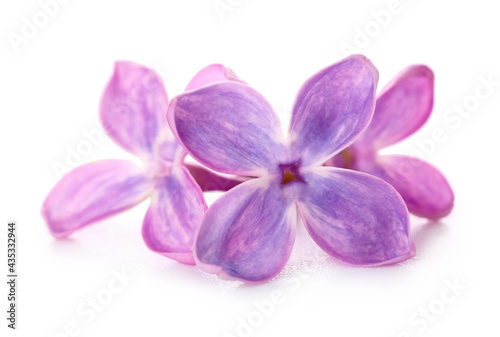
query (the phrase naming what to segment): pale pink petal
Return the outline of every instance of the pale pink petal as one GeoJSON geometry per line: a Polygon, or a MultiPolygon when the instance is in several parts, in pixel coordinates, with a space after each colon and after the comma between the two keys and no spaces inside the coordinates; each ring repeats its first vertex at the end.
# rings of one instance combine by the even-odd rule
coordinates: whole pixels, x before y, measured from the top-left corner
{"type": "Polygon", "coordinates": [[[376,150],[384,148],[396,143],[406,138],[422,127],[429,117],[433,107],[434,83],[434,76],[432,70],[424,65],[414,65],[405,69],[401,72],[382,90],[377,99],[373,119],[369,126],[359,139],[355,142],[355,148],[363,148],[367,150],[376,150]]]}
{"type": "Polygon", "coordinates": [[[238,82],[245,83],[244,81],[240,80],[234,72],[229,68],[221,64],[211,64],[201,70],[194,76],[186,87],[185,91],[196,89],[203,86],[217,82],[226,81],[234,81],[238,82]]]}
{"type": "Polygon", "coordinates": [[[99,112],[102,124],[106,132],[116,143],[129,152],[136,155],[146,161],[157,154],[159,143],[168,139],[174,140],[166,123],[166,114],[168,103],[168,97],[160,76],[151,69],[135,63],[124,61],[117,61],[115,66],[113,74],[106,86],[101,99],[99,112]]]}
{"type": "Polygon", "coordinates": [[[437,168],[430,164],[414,157],[399,155],[385,155],[376,157],[376,162],[364,162],[362,161],[357,164],[356,169],[360,170],[379,177],[392,185],[401,195],[405,201],[410,212],[416,215],[432,219],[438,219],[447,215],[451,212],[454,202],[454,194],[448,182],[442,173],[437,168]]]}
{"type": "Polygon", "coordinates": [[[154,187],[154,183],[145,171],[131,162],[123,160],[104,160],[83,165],[66,174],[51,190],[43,203],[41,212],[50,230],[55,237],[62,238],[67,236],[84,226],[91,224],[137,205],[150,195],[154,187]]]}
{"type": "Polygon", "coordinates": [[[201,190],[185,167],[173,166],[171,176],[159,179],[157,186],[151,198],[151,202],[143,223],[142,234],[147,246],[152,250],[165,256],[186,264],[194,264],[193,251],[194,239],[198,231],[207,207],[201,190]]]}

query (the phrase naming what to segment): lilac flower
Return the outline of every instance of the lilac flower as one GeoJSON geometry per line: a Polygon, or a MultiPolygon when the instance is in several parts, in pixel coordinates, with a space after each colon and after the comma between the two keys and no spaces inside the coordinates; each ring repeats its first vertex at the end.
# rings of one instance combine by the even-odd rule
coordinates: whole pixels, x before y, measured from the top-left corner
{"type": "Polygon", "coordinates": [[[264,281],[278,274],[289,258],[295,238],[295,230],[300,216],[310,235],[322,249],[332,256],[346,263],[361,266],[373,266],[400,262],[414,256],[414,248],[409,231],[409,214],[402,199],[392,186],[378,178],[356,171],[321,166],[325,161],[351,144],[368,125],[373,115],[378,72],[366,58],[356,54],[320,71],[305,82],[298,94],[294,105],[288,139],[283,137],[277,115],[265,98],[249,86],[234,82],[216,83],[175,97],[170,103],[167,116],[173,132],[184,147],[199,162],[216,171],[231,174],[259,177],[242,183],[227,192],[212,204],[207,211],[196,240],[195,258],[200,268],[223,278],[257,281],[264,281]]]}
{"type": "Polygon", "coordinates": [[[447,215],[452,211],[454,200],[454,195],[446,179],[438,169],[426,162],[414,157],[399,155],[379,155],[377,152],[406,138],[422,127],[429,117],[433,106],[433,94],[434,78],[432,70],[423,65],[413,65],[403,70],[382,90],[377,99],[373,120],[365,132],[347,149],[338,154],[328,161],[325,165],[347,168],[371,174],[383,179],[392,185],[400,194],[405,201],[410,212],[416,215],[432,219],[437,219],[447,215]]]}
{"type": "MultiPolygon", "coordinates": [[[[122,148],[140,158],[145,166],[141,168],[126,160],[111,159],[98,161],[80,166],[66,175],[54,186],[43,203],[42,214],[52,234],[57,238],[63,238],[83,227],[131,208],[150,196],[151,201],[143,222],[142,233],[145,243],[152,250],[182,263],[194,264],[192,251],[195,235],[198,230],[207,207],[200,188],[184,165],[186,153],[171,133],[165,117],[168,104],[168,97],[160,77],[152,69],[130,62],[116,62],[113,74],[104,91],[100,105],[100,118],[106,133],[122,148]]],[[[238,80],[231,70],[215,63],[203,69],[190,81],[186,91],[217,81],[238,80]]],[[[206,183],[231,185],[231,181],[195,167],[196,176],[206,183]]]]}

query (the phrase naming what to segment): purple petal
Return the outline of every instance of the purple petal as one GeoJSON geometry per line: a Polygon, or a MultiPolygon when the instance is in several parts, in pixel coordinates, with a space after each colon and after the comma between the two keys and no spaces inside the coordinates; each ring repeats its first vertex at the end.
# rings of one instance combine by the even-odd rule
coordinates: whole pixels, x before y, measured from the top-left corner
{"type": "Polygon", "coordinates": [[[360,147],[377,150],[386,147],[406,138],[412,134],[422,126],[427,120],[432,110],[433,104],[434,78],[432,70],[423,65],[414,65],[405,69],[396,76],[390,83],[386,85],[376,100],[376,106],[372,122],[357,142],[355,143],[356,147],[360,147]]]}
{"type": "Polygon", "coordinates": [[[169,123],[174,133],[192,157],[213,170],[224,173],[252,176],[261,176],[278,169],[278,161],[284,156],[285,148],[279,120],[273,109],[263,96],[248,86],[237,82],[219,82],[193,91],[187,92],[174,98],[169,105],[168,113],[169,123]]]}
{"type": "Polygon", "coordinates": [[[167,138],[174,140],[167,125],[165,116],[168,104],[168,97],[160,76],[151,69],[131,62],[121,61],[115,63],[114,73],[107,84],[102,96],[100,104],[100,117],[104,128],[108,134],[116,143],[129,152],[146,160],[157,152],[157,138],[161,132],[167,134],[162,136],[163,141],[167,138]]]}
{"type": "Polygon", "coordinates": [[[144,171],[131,162],[122,160],[104,160],[83,165],[66,174],[51,190],[45,200],[42,207],[42,214],[52,234],[57,238],[63,238],[80,228],[130,208],[138,204],[148,197],[153,189],[153,182],[144,171]]]}
{"type": "Polygon", "coordinates": [[[150,249],[165,256],[183,263],[190,264],[194,264],[193,251],[194,240],[203,219],[204,214],[207,207],[201,190],[189,173],[186,168],[174,166],[171,175],[163,180],[157,187],[151,198],[151,203],[144,219],[142,230],[142,234],[145,242],[150,249]]]}
{"type": "Polygon", "coordinates": [[[238,78],[234,72],[230,69],[221,64],[211,64],[201,70],[194,76],[186,87],[185,91],[193,90],[212,83],[226,81],[233,81],[245,83],[238,78]]]}
{"type": "Polygon", "coordinates": [[[351,144],[355,139],[368,125],[372,117],[375,101],[375,92],[378,79],[378,72],[368,59],[360,55],[355,55],[347,58],[322,70],[307,80],[298,93],[292,113],[289,137],[297,157],[302,156],[304,165],[315,164],[321,164],[338,152],[351,144]]]}
{"type": "Polygon", "coordinates": [[[371,266],[396,263],[414,256],[414,249],[409,230],[409,215],[403,200],[391,186],[382,180],[364,173],[348,170],[325,167],[318,167],[303,173],[304,178],[308,186],[304,191],[298,205],[299,214],[312,238],[328,254],[348,264],[364,266],[371,266]]]}
{"type": "Polygon", "coordinates": [[[280,181],[267,177],[252,180],[244,183],[227,192],[209,207],[196,241],[196,251],[197,263],[202,270],[217,274],[222,278],[239,279],[258,282],[272,278],[280,272],[288,260],[294,241],[297,216],[294,205],[284,195],[280,181]]]}
{"type": "MultiPolygon", "coordinates": [[[[192,79],[186,88],[186,91],[195,89],[215,82],[226,81],[235,81],[244,83],[246,82],[241,81],[231,69],[226,67],[221,64],[212,64],[199,71],[192,79]]],[[[180,147],[175,137],[171,134],[169,126],[165,126],[166,132],[162,136],[159,147],[159,155],[164,159],[168,161],[181,161],[187,153],[180,147]]]]}
{"type": "Polygon", "coordinates": [[[240,184],[248,180],[252,179],[251,177],[241,176],[234,176],[217,174],[217,173],[199,165],[190,163],[186,163],[185,166],[189,171],[192,176],[200,187],[202,191],[227,191],[240,184]]]}
{"type": "Polygon", "coordinates": [[[444,176],[437,168],[426,162],[413,157],[401,155],[386,155],[382,156],[378,156],[375,163],[360,162],[356,168],[379,177],[391,184],[400,194],[406,203],[409,211],[416,215],[432,219],[438,219],[447,215],[451,212],[454,202],[454,194],[449,184],[444,176]]]}

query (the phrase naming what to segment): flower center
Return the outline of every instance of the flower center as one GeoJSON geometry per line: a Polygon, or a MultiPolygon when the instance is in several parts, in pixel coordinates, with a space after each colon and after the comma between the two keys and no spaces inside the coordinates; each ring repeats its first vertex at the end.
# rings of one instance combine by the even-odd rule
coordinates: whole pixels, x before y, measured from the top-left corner
{"type": "Polygon", "coordinates": [[[281,164],[279,165],[282,176],[282,180],[281,185],[285,185],[291,182],[298,181],[302,182],[304,181],[302,177],[299,172],[300,162],[294,162],[296,163],[288,164],[281,164]]]}
{"type": "Polygon", "coordinates": [[[173,163],[160,159],[157,160],[150,163],[150,168],[149,168],[152,179],[157,180],[155,181],[161,182],[165,179],[163,178],[169,177],[172,173],[172,169],[173,163]]]}

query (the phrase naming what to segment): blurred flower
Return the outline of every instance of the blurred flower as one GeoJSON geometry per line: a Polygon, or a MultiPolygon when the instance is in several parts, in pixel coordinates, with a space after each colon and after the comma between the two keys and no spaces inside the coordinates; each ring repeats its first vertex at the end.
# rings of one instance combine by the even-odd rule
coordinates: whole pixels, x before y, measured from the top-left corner
{"type": "MultiPolygon", "coordinates": [[[[142,233],[145,242],[150,249],[165,256],[186,264],[194,264],[192,251],[195,237],[207,207],[201,190],[184,164],[186,153],[171,133],[165,117],[168,104],[168,97],[160,76],[151,69],[131,62],[121,61],[115,63],[114,72],[105,89],[100,104],[100,118],[105,131],[119,146],[143,160],[142,169],[129,161],[113,159],[97,161],[83,165],[66,174],[50,191],[43,204],[41,212],[52,234],[57,238],[63,238],[83,227],[131,208],[150,196],[151,201],[143,222],[142,233]]],[[[231,70],[219,64],[214,64],[202,69],[191,81],[185,90],[190,90],[214,82],[238,79],[231,70]]],[[[218,176],[194,165],[196,178],[213,189],[222,184],[225,189],[234,184],[231,179],[218,176]]]]}

